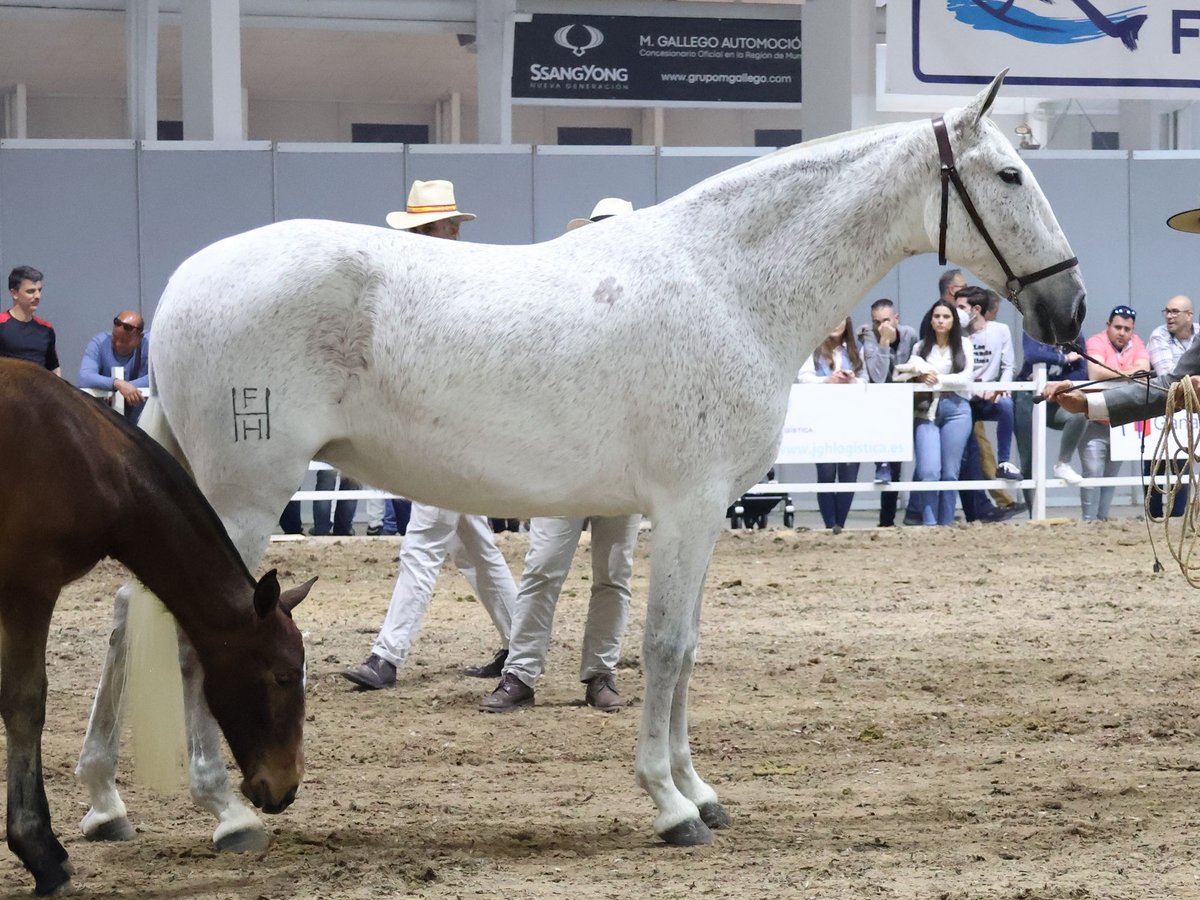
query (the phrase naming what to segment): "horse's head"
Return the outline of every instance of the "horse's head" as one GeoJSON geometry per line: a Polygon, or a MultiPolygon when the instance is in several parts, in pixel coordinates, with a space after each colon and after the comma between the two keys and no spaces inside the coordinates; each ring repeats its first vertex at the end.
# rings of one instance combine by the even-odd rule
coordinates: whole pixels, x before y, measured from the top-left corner
{"type": "Polygon", "coordinates": [[[204,667],[204,695],[243,774],[242,791],[255,806],[268,813],[280,813],[292,803],[304,771],[303,726],[305,711],[305,671],[303,637],[291,617],[291,611],[307,594],[316,578],[281,594],[275,571],[271,570],[255,585],[252,620],[245,623],[244,640],[231,641],[215,652],[221,663],[204,667]]]}
{"type": "Polygon", "coordinates": [[[1025,318],[1024,328],[1033,338],[1050,344],[1075,339],[1085,314],[1085,289],[1071,248],[1031,171],[1004,135],[986,116],[1008,70],[1004,70],[965,108],[950,111],[944,118],[950,146],[941,150],[942,167],[937,165],[939,150],[934,150],[935,171],[943,171],[948,152],[963,187],[977,211],[978,221],[974,221],[952,178],[939,174],[926,210],[925,221],[936,247],[944,232],[945,256],[975,272],[1003,296],[1010,296],[1025,318]],[[947,210],[944,224],[941,216],[944,202],[947,210]]]}

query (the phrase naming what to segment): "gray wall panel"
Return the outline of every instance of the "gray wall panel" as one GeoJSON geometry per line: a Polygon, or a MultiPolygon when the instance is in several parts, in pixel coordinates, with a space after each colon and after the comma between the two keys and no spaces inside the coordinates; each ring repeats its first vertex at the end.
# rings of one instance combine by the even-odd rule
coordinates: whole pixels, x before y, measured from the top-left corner
{"type": "Polygon", "coordinates": [[[1178,232],[1166,226],[1165,220],[1175,213],[1200,206],[1200,157],[1177,157],[1171,159],[1135,158],[1131,174],[1130,195],[1132,231],[1130,245],[1133,290],[1130,298],[1131,304],[1139,313],[1138,332],[1145,339],[1154,327],[1165,322],[1160,311],[1171,296],[1184,293],[1200,305],[1200,269],[1196,266],[1200,251],[1200,236],[1178,232]]]}
{"type": "Polygon", "coordinates": [[[638,209],[655,204],[655,178],[656,160],[650,148],[624,148],[625,152],[612,154],[590,148],[582,151],[577,148],[540,147],[534,157],[534,182],[533,201],[534,239],[538,241],[548,240],[561,235],[572,218],[588,216],[597,201],[605,197],[617,197],[628,200],[638,209]]]}
{"type": "MultiPolygon", "coordinates": [[[[85,345],[96,332],[109,330],[112,317],[125,308],[139,309],[135,152],[130,144],[128,149],[6,149],[0,155],[0,244],[3,248],[3,275],[16,265],[31,264],[45,273],[45,286],[39,316],[54,324],[63,375],[74,383],[85,345]]],[[[12,306],[6,294],[3,310],[12,306]]]]}
{"type": "Polygon", "coordinates": [[[268,224],[273,220],[272,155],[270,150],[225,150],[145,149],[141,155],[142,268],[143,300],[147,309],[153,311],[172,271],[190,255],[219,239],[268,224]]]}
{"type": "MultiPolygon", "coordinates": [[[[531,148],[525,146],[456,152],[444,147],[412,146],[407,157],[408,185],[414,180],[448,179],[454,183],[456,202],[461,210],[474,213],[478,219],[463,225],[459,239],[475,242],[505,244],[529,244],[534,238],[532,199],[533,165],[531,148]]],[[[404,209],[408,188],[406,184],[392,209],[404,209]]]]}
{"type": "Polygon", "coordinates": [[[277,219],[316,218],[383,226],[388,212],[403,208],[408,188],[405,179],[405,156],[402,147],[390,152],[311,152],[280,149],[275,156],[275,215],[277,219]]]}

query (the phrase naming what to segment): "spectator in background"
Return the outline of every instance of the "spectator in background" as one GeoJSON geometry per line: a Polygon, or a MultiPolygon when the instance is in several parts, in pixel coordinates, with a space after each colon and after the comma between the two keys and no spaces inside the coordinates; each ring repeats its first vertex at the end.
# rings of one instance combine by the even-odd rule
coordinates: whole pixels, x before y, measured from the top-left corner
{"type": "Polygon", "coordinates": [[[111,331],[100,332],[91,339],[84,352],[79,371],[79,387],[109,391],[120,394],[124,402],[124,415],[135,425],[140,416],[144,399],[141,391],[149,389],[150,338],[144,334],[144,321],[141,315],[131,310],[124,310],[114,317],[111,331]],[[124,370],[121,378],[113,377],[113,370],[119,367],[124,370]]]}
{"type": "MultiPolygon", "coordinates": [[[[797,381],[803,384],[854,384],[866,377],[863,362],[855,337],[851,318],[847,318],[833,329],[800,368],[797,381]]],[[[825,527],[838,534],[843,530],[854,496],[852,492],[818,492],[817,500],[825,527]]],[[[859,462],[847,463],[816,463],[818,483],[854,483],[858,478],[859,462]]]]}
{"type": "MultiPolygon", "coordinates": [[[[914,440],[916,473],[919,481],[954,481],[958,478],[966,442],[971,432],[972,424],[968,389],[973,380],[974,363],[972,343],[963,333],[956,306],[951,302],[939,298],[926,314],[920,326],[920,338],[908,363],[895,366],[897,380],[914,380],[930,389],[916,393],[914,409],[914,440]]],[[[954,522],[955,492],[951,490],[914,492],[925,525],[950,525],[954,522]]]]}
{"type": "MultiPolygon", "coordinates": [[[[989,390],[971,396],[973,432],[968,438],[961,472],[964,480],[979,480],[997,476],[1012,480],[1020,480],[1020,470],[1009,461],[1013,432],[1013,405],[1011,396],[1005,392],[989,390]],[[996,451],[998,459],[989,476],[984,468],[978,436],[985,421],[997,421],[996,451]]],[[[988,319],[989,311],[999,304],[999,297],[987,288],[966,285],[956,293],[956,306],[967,315],[966,331],[974,347],[974,382],[1012,382],[1014,368],[1014,357],[1011,334],[1007,326],[988,319]]],[[[1008,518],[1018,511],[1010,500],[1006,507],[995,507],[982,490],[962,490],[960,494],[966,521],[998,522],[1008,518]]]]}
{"type": "MultiPolygon", "coordinates": [[[[1153,329],[1147,344],[1147,352],[1153,372],[1159,376],[1168,376],[1175,368],[1180,358],[1196,338],[1192,301],[1186,295],[1177,295],[1170,298],[1162,311],[1166,323],[1153,329]]],[[[1151,517],[1160,519],[1163,515],[1163,492],[1147,485],[1148,508],[1151,517]]],[[[1175,495],[1170,515],[1174,517],[1182,517],[1188,502],[1188,488],[1186,482],[1180,485],[1175,495]]],[[[1177,477],[1189,463],[1184,459],[1174,461],[1169,467],[1167,475],[1177,477]]],[[[1143,465],[1143,474],[1151,475],[1151,463],[1147,460],[1143,465]]]]}
{"type": "Polygon", "coordinates": [[[21,359],[32,362],[49,370],[61,377],[61,369],[56,349],[56,338],[53,325],[35,315],[41,301],[44,275],[38,270],[29,266],[18,266],[9,272],[8,285],[13,304],[10,310],[0,313],[0,356],[21,359]]]}
{"type": "MultiPolygon", "coordinates": [[[[871,328],[863,328],[860,333],[864,370],[869,383],[886,383],[893,381],[894,365],[907,362],[919,337],[915,329],[902,323],[891,299],[881,298],[871,305],[871,328]]],[[[894,527],[898,496],[897,491],[885,490],[880,495],[879,527],[894,527]]],[[[897,461],[876,463],[875,484],[889,484],[895,478],[900,479],[901,462],[897,461]]]]}
{"type": "MultiPolygon", "coordinates": [[[[1090,381],[1108,380],[1149,370],[1149,357],[1145,345],[1135,333],[1136,311],[1127,305],[1118,305],[1111,311],[1105,330],[1087,338],[1086,347],[1088,355],[1097,362],[1088,362],[1088,377],[1090,381]]],[[[1110,426],[1107,420],[1089,421],[1083,437],[1081,457],[1084,478],[1115,477],[1120,473],[1121,462],[1111,460],[1110,426]]],[[[1081,487],[1082,518],[1086,522],[1107,520],[1115,488],[1111,486],[1099,487],[1081,487]]]]}
{"type": "MultiPolygon", "coordinates": [[[[952,307],[956,307],[956,296],[958,291],[968,285],[961,269],[951,268],[943,271],[938,280],[938,290],[939,300],[949,303],[952,307]]],[[[923,525],[923,516],[918,504],[918,492],[913,491],[909,496],[903,521],[904,525],[923,525]]],[[[960,313],[960,324],[965,333],[967,322],[967,316],[960,313]]],[[[914,465],[914,472],[913,481],[920,479],[914,465]]]]}
{"type": "MultiPolygon", "coordinates": [[[[314,524],[309,534],[316,536],[350,536],[354,535],[353,522],[357,507],[357,499],[338,499],[335,506],[329,500],[313,500],[312,505],[314,524]],[[333,506],[333,513],[331,522],[331,506],[333,506]]],[[[315,491],[360,490],[360,484],[354,480],[340,475],[334,468],[317,470],[315,482],[315,491]]]]}
{"type": "MultiPolygon", "coordinates": [[[[1017,381],[1032,381],[1034,364],[1042,363],[1046,365],[1047,379],[1057,381],[1066,380],[1082,382],[1087,380],[1087,363],[1081,352],[1082,346],[1080,337],[1076,337],[1076,349],[1064,351],[1055,346],[1037,341],[1027,335],[1023,335],[1023,365],[1017,377],[1017,381]]],[[[1069,485],[1078,485],[1083,478],[1071,464],[1087,426],[1087,415],[1068,412],[1052,401],[1047,409],[1047,427],[1061,431],[1059,452],[1052,471],[1055,477],[1061,478],[1069,485]]],[[[1020,452],[1023,478],[1032,478],[1032,393],[1023,390],[1014,396],[1016,437],[1020,452]]]]}

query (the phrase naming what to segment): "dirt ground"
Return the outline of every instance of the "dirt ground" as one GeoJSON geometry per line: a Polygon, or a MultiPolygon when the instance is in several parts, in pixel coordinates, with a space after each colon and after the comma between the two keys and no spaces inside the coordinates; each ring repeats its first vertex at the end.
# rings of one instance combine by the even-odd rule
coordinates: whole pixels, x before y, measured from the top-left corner
{"type": "MultiPolygon", "coordinates": [[[[491,684],[459,676],[460,665],[484,658],[496,642],[487,618],[458,574],[442,577],[424,632],[395,691],[357,692],[338,673],[366,655],[391,593],[399,538],[312,539],[271,545],[268,560],[290,585],[317,573],[322,579],[296,615],[309,640],[308,774],[294,807],[269,821],[275,842],[265,854],[217,855],[210,842],[213,824],[185,795],[160,798],[124,779],[123,793],[140,836],[124,844],[90,844],[78,832],[86,801],[72,774],[104,648],[112,595],[124,572],[108,562],[63,594],[51,634],[49,707],[44,756],[52,815],[76,866],[75,894],[101,897],[378,898],[390,896],[564,898],[1200,898],[1200,746],[1197,742],[1197,595],[1174,569],[1155,576],[1144,523],[1130,520],[1099,525],[1018,523],[926,529],[726,533],[710,568],[698,666],[691,688],[692,743],[699,771],[714,785],[735,821],[709,848],[669,849],[652,834],[653,805],[633,782],[632,762],[643,690],[640,647],[648,566],[640,543],[633,615],[619,681],[630,706],[609,716],[583,706],[577,670],[590,560],[582,550],[560,603],[555,642],[534,709],[506,716],[480,715],[475,702],[491,684]]],[[[0,853],[0,897],[27,897],[32,883],[9,852],[0,853]]],[[[505,533],[499,542],[518,574],[527,537],[505,533]]]]}

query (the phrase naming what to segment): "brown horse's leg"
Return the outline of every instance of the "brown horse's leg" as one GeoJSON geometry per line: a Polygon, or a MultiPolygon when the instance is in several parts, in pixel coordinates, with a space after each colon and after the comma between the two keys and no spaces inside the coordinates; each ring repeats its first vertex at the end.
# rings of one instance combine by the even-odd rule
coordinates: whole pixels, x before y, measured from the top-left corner
{"type": "Polygon", "coordinates": [[[43,780],[41,757],[41,737],[44,725],[47,688],[45,653],[50,617],[57,593],[47,596],[17,586],[10,589],[9,600],[14,601],[3,617],[3,645],[0,649],[0,711],[7,733],[7,844],[12,851],[35,877],[37,894],[49,894],[69,881],[71,873],[66,863],[68,854],[53,834],[43,780]]]}

